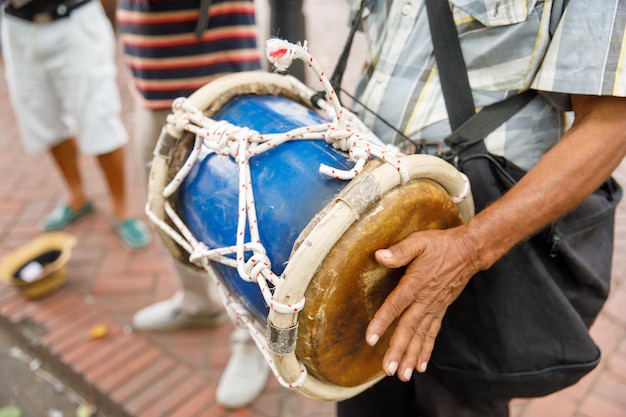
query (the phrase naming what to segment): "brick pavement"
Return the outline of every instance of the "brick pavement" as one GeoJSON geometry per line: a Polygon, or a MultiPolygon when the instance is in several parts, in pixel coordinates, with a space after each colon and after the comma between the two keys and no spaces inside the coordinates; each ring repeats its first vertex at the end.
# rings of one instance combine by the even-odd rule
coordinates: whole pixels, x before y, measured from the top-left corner
{"type": "MultiPolygon", "coordinates": [[[[272,378],[257,401],[248,408],[231,413],[215,404],[215,385],[228,358],[228,337],[233,329],[230,322],[212,330],[203,329],[148,335],[130,332],[128,324],[133,313],[145,305],[171,296],[176,288],[162,251],[157,243],[140,252],[130,252],[122,248],[109,223],[110,211],[103,179],[93,158],[82,157],[81,164],[98,212],[68,229],[80,239],[68,266],[68,281],[61,291],[39,301],[26,301],[10,287],[0,284],[0,322],[20,335],[83,394],[112,416],[186,416],[325,417],[334,415],[334,405],[309,400],[284,389],[272,378]],[[90,341],[87,334],[94,324],[106,324],[111,332],[102,339],[90,341]]],[[[626,417],[626,256],[626,203],[619,206],[612,292],[604,310],[591,330],[604,354],[599,367],[574,386],[559,393],[541,399],[513,401],[511,417],[626,417]]],[[[0,219],[0,256],[38,235],[37,221],[50,211],[64,194],[63,187],[52,163],[46,155],[28,156],[22,151],[3,81],[0,85],[0,100],[6,104],[0,115],[0,219]]],[[[346,31],[334,23],[321,18],[319,10],[336,11],[334,18],[346,17],[345,11],[330,0],[320,0],[315,8],[305,1],[310,50],[330,71],[339,52],[333,42],[344,38],[346,31]]],[[[141,213],[145,201],[133,155],[133,148],[129,147],[127,161],[130,179],[129,192],[134,212],[141,213]]],[[[126,89],[127,75],[121,69],[120,79],[126,125],[132,133],[131,99],[126,89]]],[[[622,184],[626,184],[626,162],[614,173],[622,184]]],[[[262,2],[259,13],[261,23],[267,20],[268,13],[262,2]]],[[[345,77],[348,88],[353,79],[345,77]]]]}

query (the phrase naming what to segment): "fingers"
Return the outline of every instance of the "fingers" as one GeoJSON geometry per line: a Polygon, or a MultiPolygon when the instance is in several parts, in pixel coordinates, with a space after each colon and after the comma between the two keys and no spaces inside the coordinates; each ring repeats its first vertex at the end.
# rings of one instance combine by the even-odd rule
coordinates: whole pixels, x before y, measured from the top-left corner
{"type": "MultiPolygon", "coordinates": [[[[413,288],[409,291],[403,289],[401,284],[391,292],[370,322],[366,332],[366,340],[368,344],[372,346],[376,344],[382,334],[386,331],[393,321],[399,317],[407,307],[411,305],[415,299],[414,295],[420,292],[421,288],[413,288]]],[[[387,249],[376,250],[375,257],[378,263],[389,268],[398,268],[408,264],[422,253],[422,247],[417,240],[408,238],[387,249]]],[[[419,286],[419,281],[413,284],[419,286]]]]}
{"type": "Polygon", "coordinates": [[[383,361],[383,368],[388,377],[397,373],[398,378],[403,381],[409,381],[415,369],[419,372],[425,372],[433,350],[436,337],[440,328],[442,316],[426,312],[417,304],[413,304],[403,315],[397,326],[383,361]]]}
{"type": "Polygon", "coordinates": [[[407,381],[415,370],[425,372],[433,350],[436,337],[440,329],[442,319],[448,307],[457,297],[477,269],[473,259],[459,237],[460,228],[442,231],[438,230],[415,232],[394,246],[376,251],[375,256],[378,263],[388,268],[398,268],[406,266],[403,277],[379,308],[370,322],[366,331],[366,342],[373,346],[379,341],[381,335],[397,320],[397,324],[392,336],[382,364],[386,375],[397,375],[400,380],[407,381]]]}
{"type": "Polygon", "coordinates": [[[422,247],[416,239],[412,239],[410,237],[386,249],[381,249],[375,252],[375,258],[378,263],[389,268],[398,268],[406,265],[422,253],[422,247]]]}
{"type": "Polygon", "coordinates": [[[430,322],[430,326],[426,333],[425,337],[419,339],[415,338],[413,339],[420,343],[420,348],[415,360],[406,354],[399,368],[399,378],[402,374],[405,379],[408,374],[410,376],[406,379],[401,380],[408,381],[413,370],[416,370],[421,373],[426,372],[432,353],[434,346],[435,340],[440,329],[441,321],[439,318],[435,318],[430,322]]]}
{"type": "Polygon", "coordinates": [[[390,268],[398,268],[407,265],[422,253],[425,247],[419,237],[419,233],[412,233],[409,237],[390,247],[385,249],[381,249],[375,252],[375,257],[377,261],[380,264],[390,268]]]}
{"type": "Polygon", "coordinates": [[[427,334],[431,319],[430,317],[425,317],[419,323],[418,328],[411,335],[409,330],[402,324],[399,325],[401,330],[394,333],[390,346],[383,360],[383,368],[386,369],[388,377],[394,374],[389,373],[390,367],[386,364],[394,364],[393,367],[397,369],[397,377],[403,381],[408,381],[419,364],[419,359],[422,348],[422,340],[427,334]]]}
{"type": "Polygon", "coordinates": [[[401,282],[387,297],[383,303],[379,308],[370,322],[366,331],[366,341],[370,346],[374,346],[378,341],[381,335],[385,333],[391,324],[404,313],[406,309],[414,303],[416,298],[415,294],[423,292],[419,280],[413,283],[404,285],[401,282]]]}
{"type": "Polygon", "coordinates": [[[431,325],[426,338],[424,339],[424,343],[421,350],[418,362],[418,366],[417,370],[422,373],[426,372],[426,370],[432,354],[437,336],[441,328],[442,318],[444,317],[438,317],[432,321],[431,325]]]}

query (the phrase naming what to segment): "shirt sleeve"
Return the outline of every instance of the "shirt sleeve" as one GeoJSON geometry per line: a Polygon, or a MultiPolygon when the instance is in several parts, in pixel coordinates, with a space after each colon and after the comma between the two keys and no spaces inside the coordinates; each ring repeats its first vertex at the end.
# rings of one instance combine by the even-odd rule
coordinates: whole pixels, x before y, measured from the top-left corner
{"type": "Polygon", "coordinates": [[[570,0],[561,18],[542,64],[532,84],[532,88],[542,91],[558,93],[596,95],[626,96],[626,0],[570,0]]]}

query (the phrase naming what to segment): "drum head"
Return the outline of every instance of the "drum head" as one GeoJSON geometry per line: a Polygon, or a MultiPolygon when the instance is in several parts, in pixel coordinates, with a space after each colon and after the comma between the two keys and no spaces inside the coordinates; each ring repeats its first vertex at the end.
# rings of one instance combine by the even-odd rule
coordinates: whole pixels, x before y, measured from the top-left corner
{"type": "Polygon", "coordinates": [[[380,377],[382,373],[382,360],[395,326],[389,329],[374,348],[365,343],[365,331],[368,324],[389,293],[394,289],[403,273],[403,269],[391,270],[381,266],[374,260],[374,251],[393,245],[415,231],[431,229],[444,229],[462,224],[458,209],[444,189],[432,181],[424,179],[416,179],[405,185],[396,187],[386,194],[378,204],[348,229],[329,253],[311,282],[305,294],[306,300],[305,308],[299,315],[299,326],[296,355],[306,365],[309,372],[321,380],[341,386],[352,387],[380,377]]]}

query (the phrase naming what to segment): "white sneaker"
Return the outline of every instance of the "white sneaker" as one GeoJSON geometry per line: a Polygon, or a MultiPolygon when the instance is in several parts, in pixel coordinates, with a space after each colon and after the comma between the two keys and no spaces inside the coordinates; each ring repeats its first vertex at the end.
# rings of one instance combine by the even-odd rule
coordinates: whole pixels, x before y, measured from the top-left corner
{"type": "Polygon", "coordinates": [[[219,381],[216,393],[216,400],[219,405],[229,409],[234,409],[246,406],[253,402],[264,389],[269,371],[269,367],[264,357],[255,344],[253,340],[248,337],[244,340],[237,340],[237,329],[233,335],[231,356],[227,365],[219,381]]]}
{"type": "Polygon", "coordinates": [[[150,305],[138,311],[132,318],[132,325],[134,329],[141,331],[170,331],[188,328],[205,327],[213,327],[224,322],[227,318],[224,309],[210,315],[190,315],[181,310],[176,297],[150,305]]]}

